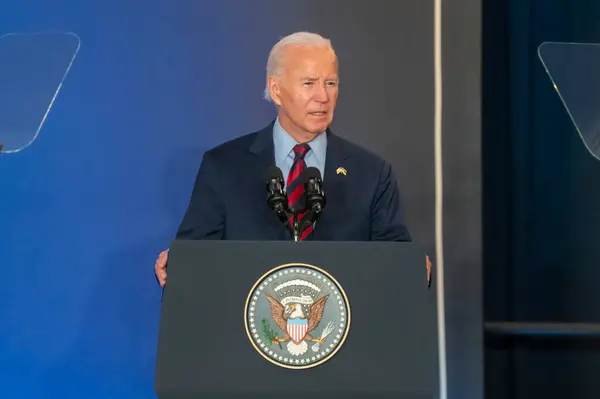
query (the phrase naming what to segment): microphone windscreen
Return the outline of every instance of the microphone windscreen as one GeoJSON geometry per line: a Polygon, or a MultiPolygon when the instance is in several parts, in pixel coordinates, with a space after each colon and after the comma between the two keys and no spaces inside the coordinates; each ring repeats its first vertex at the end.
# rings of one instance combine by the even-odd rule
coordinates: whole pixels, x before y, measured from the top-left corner
{"type": "Polygon", "coordinates": [[[302,172],[301,177],[301,181],[306,182],[310,179],[316,179],[321,180],[321,174],[318,168],[314,167],[308,167],[302,172]]]}
{"type": "Polygon", "coordinates": [[[267,173],[267,180],[269,181],[273,179],[279,179],[283,180],[283,174],[280,168],[279,168],[275,165],[271,165],[268,170],[267,173]]]}

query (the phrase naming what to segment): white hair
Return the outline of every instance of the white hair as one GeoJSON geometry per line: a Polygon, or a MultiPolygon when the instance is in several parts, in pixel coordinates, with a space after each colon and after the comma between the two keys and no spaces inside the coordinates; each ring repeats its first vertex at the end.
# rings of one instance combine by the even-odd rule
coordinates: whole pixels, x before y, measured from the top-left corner
{"type": "Polygon", "coordinates": [[[281,77],[284,68],[283,61],[285,48],[289,46],[310,46],[325,47],[329,48],[333,51],[330,39],[325,38],[319,34],[308,32],[297,32],[284,37],[275,44],[271,50],[267,61],[266,70],[266,86],[264,92],[264,98],[268,101],[272,101],[268,84],[268,80],[270,76],[274,76],[281,77]]]}

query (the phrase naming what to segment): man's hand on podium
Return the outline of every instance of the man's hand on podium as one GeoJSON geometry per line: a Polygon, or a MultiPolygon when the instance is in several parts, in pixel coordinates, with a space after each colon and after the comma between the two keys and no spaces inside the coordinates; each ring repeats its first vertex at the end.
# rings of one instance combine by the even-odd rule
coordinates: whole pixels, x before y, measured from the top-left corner
{"type": "Polygon", "coordinates": [[[158,257],[155,263],[155,273],[159,283],[161,287],[165,287],[167,276],[167,270],[166,272],[167,265],[168,253],[168,249],[161,252],[158,257]]]}
{"type": "Polygon", "coordinates": [[[426,276],[428,285],[428,289],[431,285],[431,278],[432,264],[428,255],[426,255],[426,276]]]}

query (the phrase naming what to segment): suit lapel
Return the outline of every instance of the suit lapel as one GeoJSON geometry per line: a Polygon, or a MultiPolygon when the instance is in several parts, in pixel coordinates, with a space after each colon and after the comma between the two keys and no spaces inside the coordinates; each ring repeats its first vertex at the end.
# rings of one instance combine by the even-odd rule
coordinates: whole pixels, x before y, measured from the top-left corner
{"type": "Polygon", "coordinates": [[[275,163],[274,147],[273,140],[273,128],[275,121],[272,121],[269,125],[257,133],[256,137],[249,149],[252,153],[262,158],[263,161],[270,162],[269,166],[275,163]]]}
{"type": "Polygon", "coordinates": [[[350,156],[343,141],[328,129],[327,134],[327,147],[323,185],[326,201],[326,205],[315,226],[315,230],[309,235],[308,239],[317,241],[331,235],[331,232],[335,227],[336,220],[340,220],[338,213],[343,211],[341,206],[347,195],[347,180],[345,176],[336,172],[339,167],[344,167],[344,161],[350,156]]]}
{"type": "Polygon", "coordinates": [[[263,192],[266,196],[266,189],[264,185],[267,177],[266,174],[270,166],[275,165],[275,159],[273,139],[273,122],[269,126],[258,132],[255,139],[249,148],[250,152],[254,155],[254,167],[249,168],[255,176],[256,181],[262,183],[263,192]]]}
{"type": "Polygon", "coordinates": [[[258,132],[254,141],[249,148],[250,152],[254,155],[254,165],[248,168],[251,172],[253,176],[251,185],[252,189],[250,194],[251,198],[256,198],[256,202],[258,206],[257,211],[260,215],[260,219],[266,222],[262,236],[263,237],[270,240],[290,240],[289,235],[273,211],[267,206],[266,175],[269,167],[276,164],[275,159],[273,137],[273,122],[262,130],[258,132]]]}

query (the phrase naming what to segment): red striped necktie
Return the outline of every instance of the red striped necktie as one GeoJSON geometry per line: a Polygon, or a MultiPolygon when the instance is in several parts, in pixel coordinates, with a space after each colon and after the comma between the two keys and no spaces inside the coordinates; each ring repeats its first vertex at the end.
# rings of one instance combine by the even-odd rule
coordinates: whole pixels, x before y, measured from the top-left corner
{"type": "MultiPolygon", "coordinates": [[[[311,148],[308,144],[299,144],[294,147],[295,159],[288,175],[286,192],[288,196],[288,201],[290,209],[301,211],[297,217],[299,223],[305,215],[305,190],[304,185],[298,178],[306,168],[306,164],[304,159],[306,155],[311,148]]],[[[304,240],[312,231],[312,226],[309,226],[299,237],[300,240],[304,240]]],[[[290,223],[293,228],[293,219],[290,219],[290,223]]]]}

